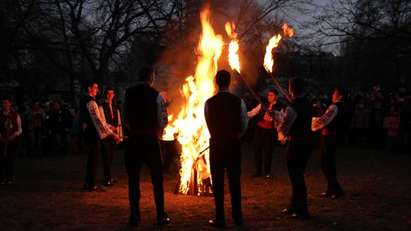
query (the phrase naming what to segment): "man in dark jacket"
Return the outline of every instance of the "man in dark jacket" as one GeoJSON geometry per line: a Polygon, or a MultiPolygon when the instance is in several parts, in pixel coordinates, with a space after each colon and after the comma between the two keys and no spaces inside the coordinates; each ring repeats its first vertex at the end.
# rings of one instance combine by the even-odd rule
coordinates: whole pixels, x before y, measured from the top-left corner
{"type": "Polygon", "coordinates": [[[139,184],[140,182],[140,172],[143,164],[146,163],[150,171],[157,213],[157,225],[164,225],[170,223],[170,219],[167,215],[164,209],[164,201],[163,178],[162,165],[159,141],[163,130],[167,123],[167,114],[164,101],[160,94],[152,86],[156,74],[152,68],[146,67],[140,70],[139,77],[140,83],[126,90],[124,109],[124,120],[128,137],[126,144],[125,157],[125,162],[128,178],[130,212],[129,225],[134,226],[138,226],[141,218],[139,206],[140,194],[139,184]]]}
{"type": "MultiPolygon", "coordinates": [[[[115,101],[113,100],[115,96],[115,89],[111,87],[106,87],[104,96],[106,100],[100,105],[99,109],[105,121],[114,132],[119,136],[121,141],[123,139],[122,134],[122,128],[120,111],[115,101]]],[[[114,185],[114,181],[112,178],[112,173],[111,168],[115,147],[116,143],[113,137],[108,137],[102,140],[102,154],[103,158],[104,178],[104,185],[109,187],[114,185]]]]}
{"type": "Polygon", "coordinates": [[[291,96],[292,102],[287,108],[283,119],[278,122],[278,138],[283,143],[288,142],[286,154],[288,171],[292,187],[292,196],[290,204],[287,208],[282,211],[285,214],[289,215],[290,218],[298,218],[305,219],[309,218],[309,214],[307,204],[307,191],[304,176],[305,169],[312,149],[311,141],[312,137],[311,127],[312,115],[312,107],[304,94],[304,80],[296,78],[289,81],[289,92],[291,96]]]}
{"type": "Polygon", "coordinates": [[[95,98],[97,95],[99,90],[97,82],[92,81],[87,84],[87,95],[81,100],[80,105],[80,113],[79,118],[82,128],[83,134],[88,151],[88,157],[87,162],[85,182],[84,189],[91,191],[105,191],[96,186],[96,175],[98,160],[101,153],[101,140],[112,136],[115,142],[119,142],[120,138],[119,137],[104,120],[104,119],[100,111],[95,98]]]}
{"type": "Polygon", "coordinates": [[[208,222],[210,225],[216,227],[225,227],[224,202],[224,172],[227,171],[230,192],[231,196],[232,212],[232,217],[236,224],[241,225],[243,222],[241,203],[241,186],[240,182],[241,168],[241,143],[240,138],[246,128],[248,120],[246,107],[244,101],[238,97],[228,92],[231,78],[230,73],[224,70],[219,70],[216,75],[216,83],[218,87],[218,93],[206,101],[205,108],[205,118],[210,134],[210,165],[212,177],[215,203],[216,217],[208,222]]]}

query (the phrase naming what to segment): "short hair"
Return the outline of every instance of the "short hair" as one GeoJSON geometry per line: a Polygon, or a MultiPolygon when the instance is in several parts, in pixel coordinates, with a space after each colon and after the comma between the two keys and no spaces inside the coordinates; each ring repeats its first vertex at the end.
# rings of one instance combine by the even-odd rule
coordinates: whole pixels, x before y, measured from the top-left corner
{"type": "Polygon", "coordinates": [[[278,95],[276,90],[272,88],[268,89],[267,93],[274,93],[272,94],[278,95]]]}
{"type": "Polygon", "coordinates": [[[302,94],[304,91],[304,86],[305,84],[303,79],[299,78],[292,78],[294,79],[290,79],[289,82],[291,90],[294,94],[302,94]]]}
{"type": "Polygon", "coordinates": [[[215,78],[216,78],[216,83],[219,88],[228,88],[230,84],[231,80],[231,76],[229,72],[223,69],[218,71],[215,78]]]}
{"type": "Polygon", "coordinates": [[[86,92],[90,86],[91,87],[95,84],[99,85],[97,84],[99,84],[97,80],[94,79],[92,80],[85,81],[85,87],[84,85],[86,92]]]}
{"type": "Polygon", "coordinates": [[[345,99],[347,95],[347,93],[345,89],[341,87],[337,87],[333,90],[336,91],[337,91],[340,96],[342,96],[343,99],[345,99]]]}
{"type": "Polygon", "coordinates": [[[144,82],[152,80],[151,79],[152,75],[154,72],[154,68],[150,66],[145,66],[143,67],[139,70],[138,77],[140,81],[144,81],[144,82]]]}
{"type": "Polygon", "coordinates": [[[108,91],[115,91],[114,87],[109,86],[108,88],[107,86],[104,92],[104,95],[107,95],[108,91]]]}

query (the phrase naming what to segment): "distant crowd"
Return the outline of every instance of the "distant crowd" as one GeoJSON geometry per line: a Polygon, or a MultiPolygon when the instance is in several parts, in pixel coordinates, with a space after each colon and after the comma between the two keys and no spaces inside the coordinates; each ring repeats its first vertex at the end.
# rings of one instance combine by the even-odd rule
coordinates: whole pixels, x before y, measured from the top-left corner
{"type": "MultiPolygon", "coordinates": [[[[399,153],[411,153],[410,143],[411,137],[411,103],[410,94],[405,88],[401,88],[394,92],[384,92],[376,86],[368,91],[349,92],[347,100],[347,110],[350,114],[348,118],[352,119],[347,130],[346,141],[347,144],[370,145],[380,148],[385,148],[386,152],[394,154],[399,153]]],[[[23,132],[19,141],[22,145],[18,152],[19,156],[36,157],[59,155],[63,155],[71,153],[77,154],[81,152],[81,130],[79,122],[79,115],[78,110],[66,102],[59,100],[52,100],[44,102],[36,102],[25,104],[25,106],[16,110],[20,113],[23,132]]],[[[326,94],[317,96],[311,96],[313,106],[318,109],[318,114],[322,114],[331,102],[330,97],[326,94]]],[[[256,102],[251,99],[246,101],[248,108],[252,108],[256,102]]]]}

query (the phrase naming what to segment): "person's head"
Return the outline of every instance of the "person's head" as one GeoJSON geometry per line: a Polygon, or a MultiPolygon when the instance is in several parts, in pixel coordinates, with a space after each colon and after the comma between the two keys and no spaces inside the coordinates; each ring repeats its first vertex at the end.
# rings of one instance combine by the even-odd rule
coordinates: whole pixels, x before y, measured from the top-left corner
{"type": "Polygon", "coordinates": [[[139,81],[147,83],[151,85],[154,83],[155,77],[155,71],[152,67],[146,66],[147,67],[142,67],[139,72],[139,81]]]}
{"type": "Polygon", "coordinates": [[[219,89],[228,89],[230,85],[231,80],[231,76],[229,72],[225,70],[219,70],[216,75],[215,80],[217,85],[219,89]]]}
{"type": "Polygon", "coordinates": [[[267,99],[269,103],[273,103],[277,101],[277,94],[275,90],[274,89],[270,89],[269,91],[268,89],[267,95],[267,99]]]}
{"type": "Polygon", "coordinates": [[[294,78],[289,80],[289,86],[288,88],[289,92],[293,98],[304,93],[304,80],[299,78],[294,78]]]}
{"type": "Polygon", "coordinates": [[[91,81],[87,83],[86,86],[87,91],[88,95],[92,97],[96,97],[99,91],[99,87],[97,82],[95,81],[91,81]]]}
{"type": "Polygon", "coordinates": [[[332,97],[332,102],[335,103],[341,101],[343,101],[345,98],[346,94],[345,89],[341,88],[335,88],[332,97]]]}
{"type": "Polygon", "coordinates": [[[104,95],[106,100],[110,102],[112,102],[112,101],[115,96],[115,89],[112,87],[107,87],[105,90],[105,91],[104,95]]]}
{"type": "Polygon", "coordinates": [[[12,100],[7,98],[5,99],[3,99],[2,105],[2,109],[5,111],[10,111],[12,107],[12,100]]]}

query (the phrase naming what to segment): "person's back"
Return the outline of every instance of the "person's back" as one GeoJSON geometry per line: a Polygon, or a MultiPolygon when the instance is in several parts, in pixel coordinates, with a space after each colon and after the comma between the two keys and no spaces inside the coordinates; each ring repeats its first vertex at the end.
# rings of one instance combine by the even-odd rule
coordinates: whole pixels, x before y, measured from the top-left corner
{"type": "Polygon", "coordinates": [[[155,76],[153,68],[147,67],[140,70],[139,76],[141,83],[133,87],[129,88],[126,92],[124,106],[124,120],[127,129],[128,139],[126,142],[126,147],[124,159],[128,177],[128,185],[130,210],[129,225],[134,226],[138,226],[140,222],[141,218],[139,202],[141,194],[139,185],[140,181],[140,172],[143,164],[146,164],[149,169],[153,186],[154,196],[157,214],[157,225],[164,225],[170,223],[171,221],[164,209],[164,200],[163,177],[161,155],[160,156],[159,138],[161,133],[167,122],[167,115],[163,98],[159,94],[152,86],[155,76]]]}
{"type": "Polygon", "coordinates": [[[128,131],[130,136],[145,135],[155,137],[159,136],[160,129],[157,118],[158,113],[157,102],[158,92],[148,84],[142,83],[128,89],[126,93],[125,99],[124,110],[124,119],[128,126],[128,131]]]}
{"type": "Polygon", "coordinates": [[[211,98],[206,102],[207,106],[207,123],[212,140],[213,139],[217,140],[221,140],[238,139],[241,131],[241,99],[238,97],[228,92],[220,92],[211,98]]]}
{"type": "Polygon", "coordinates": [[[216,75],[216,84],[218,85],[219,91],[216,95],[207,100],[205,107],[205,118],[210,134],[210,167],[212,178],[215,203],[215,218],[209,221],[210,225],[216,227],[225,227],[224,202],[224,172],[227,172],[229,186],[230,190],[232,207],[232,215],[233,219],[236,224],[243,224],[241,204],[241,185],[240,181],[241,169],[241,145],[240,136],[246,127],[247,119],[247,113],[245,103],[238,97],[228,92],[231,79],[230,73],[224,70],[219,70],[216,75]]]}
{"type": "Polygon", "coordinates": [[[297,115],[296,119],[293,125],[290,129],[290,130],[289,134],[292,139],[292,137],[305,138],[310,138],[311,133],[312,135],[311,129],[311,125],[312,113],[313,109],[306,97],[299,97],[294,99],[291,105],[291,106],[295,111],[297,115]]]}

